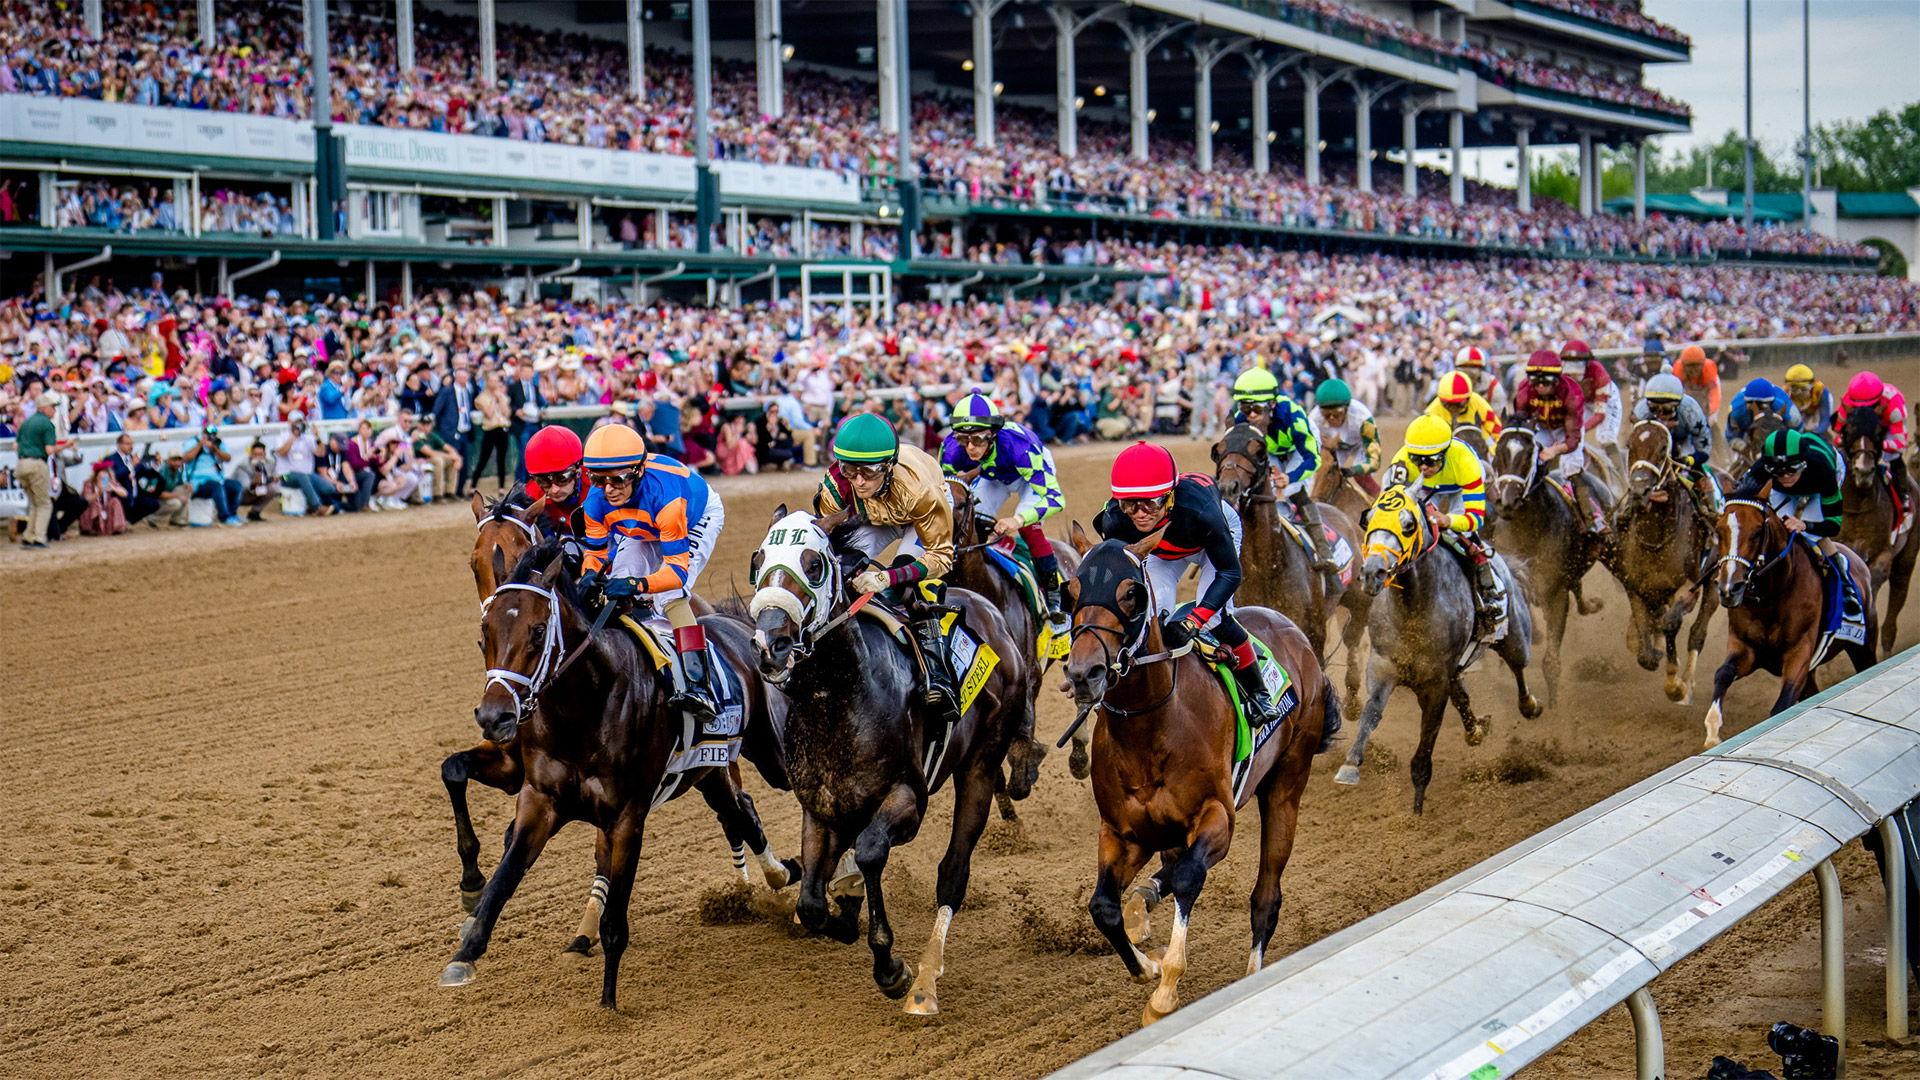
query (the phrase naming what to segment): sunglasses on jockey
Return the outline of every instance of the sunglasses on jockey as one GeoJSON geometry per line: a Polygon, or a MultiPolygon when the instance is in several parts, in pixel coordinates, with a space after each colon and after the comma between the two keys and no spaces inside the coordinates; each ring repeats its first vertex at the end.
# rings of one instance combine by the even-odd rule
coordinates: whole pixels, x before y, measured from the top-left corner
{"type": "Polygon", "coordinates": [[[530,478],[544,490],[549,490],[574,484],[578,480],[581,470],[577,464],[561,471],[544,473],[530,473],[530,478]]]}
{"type": "Polygon", "coordinates": [[[1124,498],[1116,500],[1121,513],[1131,517],[1151,513],[1158,515],[1165,510],[1171,499],[1171,494],[1165,496],[1146,498],[1124,498]]]}
{"type": "Polygon", "coordinates": [[[1528,381],[1534,385],[1547,386],[1557,385],[1561,375],[1550,372],[1534,372],[1528,374],[1528,381]]]}
{"type": "Polygon", "coordinates": [[[626,487],[636,482],[641,471],[638,467],[629,466],[614,470],[589,470],[589,480],[593,485],[603,487],[626,487]]]}
{"type": "Polygon", "coordinates": [[[954,432],[954,438],[961,444],[971,446],[984,446],[992,444],[995,440],[997,434],[991,430],[965,430],[954,432]]]}

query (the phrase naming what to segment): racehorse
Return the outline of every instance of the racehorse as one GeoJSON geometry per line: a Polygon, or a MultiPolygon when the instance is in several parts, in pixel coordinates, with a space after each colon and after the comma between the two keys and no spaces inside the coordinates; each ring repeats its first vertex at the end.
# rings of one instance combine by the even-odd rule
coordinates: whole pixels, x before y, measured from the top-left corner
{"type": "Polygon", "coordinates": [[[1631,610],[1626,644],[1644,670],[1654,671],[1660,662],[1653,637],[1656,627],[1666,640],[1665,694],[1674,702],[1690,705],[1697,661],[1719,600],[1718,584],[1708,572],[1713,549],[1713,518],[1709,507],[1702,505],[1672,457],[1672,434],[1662,422],[1650,419],[1637,422],[1628,432],[1628,481],[1612,520],[1616,537],[1614,574],[1626,592],[1631,610]],[[1689,633],[1684,668],[1677,662],[1676,641],[1683,620],[1699,604],[1689,633]]]}
{"type": "Polygon", "coordinates": [[[1729,445],[1729,475],[1737,478],[1745,475],[1759,455],[1760,450],[1768,436],[1786,427],[1784,418],[1769,411],[1754,418],[1744,439],[1743,448],[1736,450],[1729,445]]]}
{"type": "MultiPolygon", "coordinates": [[[[1876,410],[1856,408],[1849,411],[1840,449],[1846,456],[1848,474],[1843,491],[1843,518],[1839,540],[1858,553],[1870,568],[1876,594],[1883,583],[1888,586],[1886,607],[1882,614],[1880,651],[1892,651],[1897,633],[1897,619],[1904,605],[1920,547],[1909,522],[1895,535],[1896,512],[1890,482],[1880,463],[1886,423],[1876,410]]],[[[1920,502],[1920,490],[1909,479],[1904,497],[1910,515],[1920,502]]]]}
{"type": "Polygon", "coordinates": [[[1453,438],[1473,451],[1477,458],[1484,463],[1490,463],[1492,458],[1492,448],[1487,433],[1480,425],[1472,423],[1460,423],[1453,428],[1453,438]]]}
{"type": "MultiPolygon", "coordinates": [[[[628,941],[628,905],[647,815],[654,806],[696,787],[719,818],[729,838],[755,852],[768,885],[779,889],[797,878],[799,865],[776,858],[730,763],[690,764],[680,773],[669,772],[683,722],[666,706],[672,680],[627,629],[602,629],[581,606],[560,540],[546,539],[527,551],[491,597],[481,620],[481,648],[490,669],[475,717],[491,742],[513,746],[526,771],[505,853],[488,880],[456,952],[439,979],[443,987],[471,983],[500,912],[551,837],[568,821],[586,821],[604,834],[595,856],[605,894],[599,929],[603,952],[602,1007],[615,1008],[619,965],[628,941]]],[[[744,692],[743,726],[777,732],[785,703],[755,675],[746,624],[729,616],[702,619],[714,660],[736,672],[744,692]]]]}
{"type": "MultiPolygon", "coordinates": [[[[1580,596],[1582,577],[1591,564],[1586,556],[1581,513],[1551,482],[1543,483],[1537,437],[1531,428],[1520,426],[1505,429],[1495,441],[1489,472],[1497,521],[1486,527],[1497,534],[1499,548],[1524,560],[1544,620],[1543,657],[1549,704],[1557,703],[1562,667],[1561,652],[1572,599],[1580,596]]],[[[1601,607],[1598,597],[1590,602],[1580,599],[1580,612],[1589,614],[1601,607]]]]}
{"type": "Polygon", "coordinates": [[[1813,544],[1796,539],[1778,513],[1764,502],[1738,497],[1728,500],[1717,521],[1715,571],[1728,617],[1728,654],[1715,673],[1713,698],[1705,719],[1705,747],[1719,745],[1725,692],[1732,683],[1759,668],[1781,676],[1780,691],[1768,715],[1775,715],[1815,691],[1815,668],[1845,652],[1859,673],[1876,663],[1874,602],[1870,573],[1859,555],[1846,548],[1846,561],[1864,606],[1866,639],[1860,646],[1838,641],[1821,656],[1824,579],[1813,544]]]}
{"type": "MultiPolygon", "coordinates": [[[[1359,593],[1348,602],[1349,590],[1336,578],[1313,569],[1311,552],[1285,535],[1275,490],[1278,483],[1260,429],[1244,422],[1228,430],[1212,450],[1220,499],[1235,507],[1243,522],[1242,553],[1243,579],[1236,597],[1251,605],[1273,607],[1306,633],[1317,657],[1325,657],[1325,626],[1335,607],[1346,605],[1354,614],[1350,627],[1364,617],[1365,605],[1359,593]]],[[[1350,547],[1357,547],[1358,536],[1352,520],[1335,508],[1322,505],[1322,518],[1350,547]]],[[[1298,521],[1303,537],[1312,526],[1298,521]]]]}
{"type": "MultiPolygon", "coordinates": [[[[947,581],[980,595],[1002,615],[1013,638],[1027,646],[1029,681],[1027,692],[1029,708],[1036,708],[1046,658],[1038,656],[1037,647],[1044,620],[1035,616],[1024,593],[1011,577],[990,565],[986,549],[994,544],[989,536],[999,507],[980,507],[964,478],[949,478],[948,483],[953,508],[955,560],[947,581]]],[[[1037,777],[1045,752],[1044,743],[1016,739],[1008,751],[1008,780],[999,801],[1002,818],[1012,820],[1016,815],[1006,798],[1025,799],[1037,777]]],[[[1078,558],[1065,544],[1055,545],[1055,557],[1060,563],[1063,580],[1072,573],[1078,558]]],[[[1085,779],[1084,745],[1076,732],[1074,776],[1085,779]]]]}
{"type": "Polygon", "coordinates": [[[1373,496],[1355,479],[1343,473],[1323,444],[1323,466],[1315,473],[1310,485],[1310,495],[1315,501],[1331,506],[1353,520],[1358,520],[1372,503],[1373,496]]]}
{"type": "MultiPolygon", "coordinates": [[[[471,748],[453,753],[443,760],[441,771],[456,825],[456,847],[462,869],[460,890],[463,908],[470,914],[479,901],[485,878],[477,867],[480,845],[472,824],[466,793],[468,781],[476,781],[513,795],[523,784],[524,770],[514,746],[485,740],[471,748]]],[[[544,538],[545,499],[528,501],[520,488],[516,487],[491,502],[476,492],[471,503],[476,520],[475,546],[469,560],[484,608],[522,556],[544,538]]],[[[775,739],[755,731],[743,750],[771,786],[781,790],[787,786],[775,739]]],[[[587,954],[598,936],[602,887],[596,883],[569,951],[587,954]]],[[[744,845],[731,842],[733,866],[745,881],[752,880],[744,845]]],[[[711,614],[713,610],[696,596],[692,602],[697,615],[711,614]]]]}
{"type": "Polygon", "coordinates": [[[1070,531],[1071,543],[1083,556],[1073,587],[1074,620],[1067,675],[1082,716],[1097,706],[1104,715],[1093,741],[1093,787],[1101,819],[1098,878],[1088,912],[1136,980],[1160,980],[1143,1011],[1143,1025],[1162,1019],[1178,1007],[1178,984],[1186,969],[1188,925],[1208,872],[1227,852],[1239,806],[1258,799],[1262,830],[1258,874],[1250,902],[1252,940],[1247,971],[1258,972],[1275,928],[1281,900],[1281,877],[1292,850],[1299,804],[1317,748],[1339,713],[1338,701],[1305,635],[1282,615],[1260,606],[1236,607],[1236,618],[1271,650],[1278,665],[1291,676],[1299,704],[1247,763],[1244,777],[1236,776],[1236,708],[1195,647],[1167,651],[1151,585],[1141,562],[1162,538],[1159,532],[1130,547],[1117,539],[1092,545],[1077,522],[1070,531]],[[1177,905],[1168,946],[1158,962],[1139,951],[1151,906],[1169,892],[1177,905]],[[1136,887],[1133,881],[1150,855],[1162,854],[1163,865],[1156,877],[1136,887]]]}
{"type": "MultiPolygon", "coordinates": [[[[1421,814],[1432,771],[1432,752],[1446,705],[1450,699],[1460,713],[1469,745],[1480,745],[1488,730],[1488,720],[1474,714],[1461,676],[1482,648],[1476,639],[1476,597],[1469,567],[1451,552],[1439,554],[1441,525],[1402,485],[1384,491],[1368,520],[1361,575],[1362,588],[1374,596],[1367,627],[1372,647],[1366,673],[1367,692],[1358,731],[1335,780],[1340,784],[1357,785],[1365,747],[1380,721],[1388,698],[1398,685],[1414,690],[1421,708],[1421,742],[1410,764],[1415,814],[1421,814]]],[[[1544,708],[1528,687],[1525,670],[1531,658],[1532,615],[1523,593],[1523,582],[1501,558],[1494,568],[1506,581],[1508,616],[1507,633],[1492,647],[1515,677],[1520,715],[1533,720],[1544,708]]]]}
{"type": "Polygon", "coordinates": [[[905,1012],[925,1016],[938,1012],[937,981],[943,973],[946,936],[967,892],[972,854],[984,827],[1000,771],[1027,697],[1029,652],[1009,634],[1006,622],[984,598],[965,589],[949,588],[944,601],[973,636],[977,649],[969,669],[955,673],[965,703],[968,687],[978,685],[977,694],[943,740],[931,730],[917,702],[915,662],[882,623],[841,604],[845,573],[818,518],[776,509],[769,533],[752,560],[754,638],[760,672],[791,701],[782,743],[803,814],[799,919],[807,928],[848,944],[858,938],[859,892],[836,881],[837,916],[827,912],[828,880],[849,848],[865,883],[874,981],[889,999],[910,995],[905,1012]],[[931,793],[952,778],[956,801],[949,844],[938,870],[934,927],[916,973],[896,957],[881,884],[890,850],[915,839],[931,793]]]}

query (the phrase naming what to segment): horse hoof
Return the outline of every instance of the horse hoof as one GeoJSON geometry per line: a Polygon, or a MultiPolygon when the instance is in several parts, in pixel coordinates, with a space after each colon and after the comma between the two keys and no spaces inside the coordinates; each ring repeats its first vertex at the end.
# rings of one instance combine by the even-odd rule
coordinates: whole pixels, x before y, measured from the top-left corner
{"type": "Polygon", "coordinates": [[[1075,741],[1072,746],[1069,759],[1070,774],[1076,779],[1085,780],[1090,776],[1090,758],[1085,744],[1075,741]]]}
{"type": "Polygon", "coordinates": [[[876,978],[876,982],[883,995],[892,1000],[900,1000],[905,996],[912,981],[912,971],[906,963],[896,961],[897,969],[891,980],[883,980],[876,978]]]}
{"type": "Polygon", "coordinates": [[[466,913],[471,914],[476,910],[482,894],[481,890],[468,890],[462,889],[460,893],[462,907],[466,913]]]}
{"type": "MultiPolygon", "coordinates": [[[[1488,719],[1484,717],[1476,717],[1466,726],[1465,737],[1466,744],[1471,747],[1477,747],[1483,744],[1490,726],[1488,719]]],[[[1524,704],[1521,711],[1526,715],[1524,704]]]]}
{"type": "Polygon", "coordinates": [[[787,875],[787,880],[779,888],[784,888],[799,882],[802,875],[802,868],[800,862],[793,858],[779,860],[787,875]]]}
{"type": "Polygon", "coordinates": [[[1171,1010],[1163,1012],[1156,1009],[1151,1001],[1143,1008],[1141,1024],[1143,1028],[1151,1026],[1171,1014],[1171,1010]]]}
{"type": "Polygon", "coordinates": [[[1360,774],[1358,768],[1351,764],[1343,764],[1336,772],[1334,778],[1335,783],[1348,786],[1357,786],[1360,782],[1360,774]]]}
{"type": "Polygon", "coordinates": [[[475,964],[456,961],[448,964],[439,979],[438,986],[445,988],[459,987],[471,983],[476,975],[475,964]]]}
{"type": "Polygon", "coordinates": [[[588,956],[592,954],[593,942],[585,935],[577,935],[562,952],[588,956]]]}
{"type": "Polygon", "coordinates": [[[930,1017],[937,1015],[938,1007],[936,996],[923,990],[915,989],[903,1008],[904,1013],[915,1016],[930,1017]]]}
{"type": "Polygon", "coordinates": [[[1139,958],[1141,965],[1141,973],[1132,976],[1134,983],[1147,984],[1157,983],[1161,977],[1159,964],[1149,956],[1142,954],[1139,958]]]}
{"type": "Polygon", "coordinates": [[[1544,708],[1536,696],[1530,694],[1520,702],[1520,710],[1524,719],[1535,719],[1542,715],[1544,708]]]}
{"type": "Polygon", "coordinates": [[[1123,926],[1128,938],[1137,946],[1146,944],[1152,937],[1151,910],[1144,895],[1137,890],[1132,890],[1123,903],[1123,926]]]}
{"type": "Polygon", "coordinates": [[[1644,654],[1636,657],[1636,662],[1645,670],[1650,672],[1659,670],[1660,666],[1660,657],[1656,654],[1644,654]]]}
{"type": "Polygon", "coordinates": [[[1721,744],[1722,740],[1715,736],[1709,736],[1704,741],[1704,749],[1711,749],[1721,744]]]}
{"type": "Polygon", "coordinates": [[[1664,689],[1665,695],[1671,702],[1683,704],[1689,695],[1688,688],[1675,679],[1669,679],[1665,684],[1664,689]]]}

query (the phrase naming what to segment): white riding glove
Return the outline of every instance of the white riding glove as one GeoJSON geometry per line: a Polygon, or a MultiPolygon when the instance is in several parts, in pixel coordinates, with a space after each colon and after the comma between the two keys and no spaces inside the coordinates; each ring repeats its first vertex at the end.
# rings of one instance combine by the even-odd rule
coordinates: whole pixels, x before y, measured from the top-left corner
{"type": "Polygon", "coordinates": [[[888,575],[881,570],[870,569],[857,574],[850,583],[854,593],[880,593],[889,587],[888,575]]]}

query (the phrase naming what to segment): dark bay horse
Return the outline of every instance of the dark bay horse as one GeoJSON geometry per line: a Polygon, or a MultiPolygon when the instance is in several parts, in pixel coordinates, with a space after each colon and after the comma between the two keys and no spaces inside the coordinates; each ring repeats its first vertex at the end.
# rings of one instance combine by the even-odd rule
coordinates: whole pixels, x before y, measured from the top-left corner
{"type": "MultiPolygon", "coordinates": [[[[865,886],[874,981],[889,998],[909,997],[904,1011],[924,1017],[938,1012],[937,981],[944,972],[946,937],[968,890],[971,857],[984,827],[1009,743],[1017,736],[1019,712],[1032,706],[1027,696],[1031,652],[1011,635],[1001,614],[977,593],[951,587],[945,596],[982,648],[997,654],[974,699],[944,741],[937,737],[917,700],[915,662],[876,619],[858,616],[843,604],[843,569],[818,518],[780,507],[752,563],[754,636],[760,672],[790,700],[782,745],[803,814],[799,919],[807,928],[849,944],[858,937],[859,891],[836,880],[838,914],[827,913],[828,884],[849,849],[865,886]],[[930,796],[951,777],[956,802],[949,843],[937,873],[935,923],[916,974],[896,956],[881,883],[890,851],[915,839],[930,796]]],[[[965,697],[970,675],[961,670],[955,678],[965,697]]]]}
{"type": "MultiPolygon", "coordinates": [[[[1541,647],[1549,704],[1557,703],[1562,671],[1561,650],[1571,607],[1580,595],[1582,579],[1591,562],[1587,554],[1583,520],[1574,507],[1545,476],[1538,462],[1539,445],[1532,430],[1522,426],[1505,429],[1495,441],[1487,481],[1496,516],[1486,527],[1500,550],[1524,560],[1544,623],[1541,647]]],[[[1590,602],[1579,600],[1582,614],[1600,609],[1597,598],[1590,602]]]]}
{"type": "Polygon", "coordinates": [[[1780,691],[1768,715],[1774,715],[1816,691],[1815,668],[1845,653],[1858,673],[1876,663],[1874,602],[1870,574],[1863,560],[1848,548],[1846,561],[1865,606],[1866,642],[1860,646],[1842,643],[1816,658],[1822,635],[1824,579],[1813,545],[1795,538],[1782,519],[1766,502],[1743,498],[1728,499],[1716,527],[1717,578],[1728,617],[1728,655],[1715,673],[1712,701],[1705,718],[1706,748],[1720,744],[1723,698],[1732,683],[1758,669],[1781,676],[1780,691]]]}
{"type": "MultiPolygon", "coordinates": [[[[1009,634],[1027,647],[1029,682],[1027,692],[1030,711],[1035,709],[1047,660],[1037,653],[1043,619],[1035,615],[1020,587],[1005,572],[989,564],[988,548],[996,512],[1002,508],[979,506],[964,478],[949,478],[948,483],[953,508],[956,557],[947,581],[984,597],[1004,618],[1009,634]]],[[[1016,739],[1008,751],[1006,796],[1023,800],[1031,790],[1045,755],[1045,744],[1032,738],[1016,739]]],[[[1064,580],[1071,575],[1077,563],[1075,554],[1062,543],[1054,547],[1064,580]]],[[[1002,817],[1010,820],[1015,816],[1010,804],[1003,801],[1000,806],[1002,817]]],[[[1082,744],[1076,741],[1075,760],[1083,755],[1082,744]]],[[[1084,779],[1084,764],[1074,774],[1084,779]]],[[[1031,712],[1024,723],[1032,724],[1031,712]]]]}
{"type": "MultiPolygon", "coordinates": [[[[513,745],[483,740],[475,746],[449,755],[442,763],[441,774],[450,801],[456,829],[456,847],[462,869],[460,890],[463,908],[471,914],[477,904],[486,880],[478,865],[480,845],[472,824],[466,784],[474,780],[509,794],[519,792],[525,773],[513,745]]],[[[484,612],[491,598],[523,555],[546,537],[545,499],[529,500],[517,486],[493,501],[486,500],[476,491],[471,505],[476,519],[475,545],[469,560],[484,612]]],[[[756,732],[746,753],[772,787],[785,788],[784,771],[778,761],[777,740],[756,732]]],[[[578,930],[567,950],[586,954],[598,937],[604,885],[596,878],[578,930]]],[[[731,842],[734,869],[750,884],[752,877],[744,844],[731,842]]],[[[696,596],[692,603],[697,615],[711,614],[713,610],[696,596]]]]}
{"type": "MultiPolygon", "coordinates": [[[[1875,594],[1883,584],[1888,587],[1886,605],[1882,613],[1880,651],[1891,652],[1897,637],[1897,619],[1904,606],[1920,548],[1910,523],[1895,537],[1894,530],[1896,514],[1890,482],[1880,463],[1887,426],[1877,411],[1857,407],[1849,411],[1839,450],[1844,456],[1848,473],[1843,490],[1843,519],[1839,540],[1858,553],[1870,568],[1875,594]]],[[[1920,490],[1908,479],[1905,500],[1909,510],[1920,503],[1920,490]]]]}
{"type": "MultiPolygon", "coordinates": [[[[481,617],[481,647],[490,671],[475,715],[486,737],[500,745],[512,744],[526,771],[505,853],[492,873],[454,956],[440,978],[442,987],[469,984],[503,907],[550,839],[569,821],[583,821],[599,829],[605,838],[596,853],[606,892],[599,928],[604,960],[601,1005],[615,1007],[619,965],[628,941],[628,905],[648,814],[656,804],[698,788],[730,838],[756,853],[769,887],[782,888],[797,876],[798,865],[774,857],[753,807],[730,765],[696,766],[670,779],[668,771],[683,721],[665,706],[672,683],[630,633],[618,628],[595,631],[592,618],[575,600],[575,584],[560,542],[546,539],[524,553],[481,617]]],[[[740,619],[711,615],[701,621],[716,660],[731,667],[745,688],[745,727],[776,731],[785,700],[770,692],[753,668],[748,628],[740,619]]]]}
{"type": "Polygon", "coordinates": [[[1103,715],[1093,740],[1092,781],[1101,819],[1098,878],[1088,911],[1135,979],[1159,981],[1143,1011],[1142,1024],[1151,1024],[1178,1008],[1178,984],[1186,969],[1188,925],[1209,870],[1227,854],[1240,806],[1257,798],[1262,822],[1259,870],[1250,902],[1252,937],[1247,973],[1259,971],[1282,903],[1281,877],[1292,851],[1300,801],[1316,753],[1340,707],[1306,636],[1281,614],[1262,607],[1237,607],[1236,616],[1248,631],[1270,647],[1278,664],[1292,677],[1299,704],[1253,757],[1236,791],[1234,707],[1210,666],[1193,649],[1166,651],[1152,588],[1141,563],[1162,535],[1155,533],[1132,547],[1113,539],[1094,546],[1076,522],[1069,537],[1083,558],[1072,586],[1075,624],[1066,673],[1082,715],[1098,706],[1103,715]],[[1176,910],[1168,947],[1157,961],[1140,951],[1148,912],[1163,892],[1174,898],[1176,910]],[[1162,855],[1160,874],[1140,887],[1133,883],[1148,858],[1162,855]],[[1135,926],[1127,910],[1137,901],[1145,907],[1135,926]]]}
{"type": "MultiPolygon", "coordinates": [[[[1243,579],[1235,600],[1276,609],[1306,633],[1318,657],[1325,658],[1326,624],[1336,607],[1345,605],[1354,615],[1349,628],[1364,620],[1364,597],[1355,590],[1352,599],[1338,579],[1313,569],[1312,554],[1285,534],[1275,492],[1283,478],[1274,476],[1263,433],[1253,425],[1241,423],[1228,430],[1212,448],[1216,481],[1222,501],[1235,507],[1241,518],[1243,579]]],[[[1335,507],[1321,505],[1322,520],[1357,550],[1359,536],[1353,521],[1335,507]]],[[[1303,533],[1311,526],[1298,522],[1303,533]]]]}
{"type": "Polygon", "coordinates": [[[1625,491],[1614,512],[1615,552],[1613,572],[1627,595],[1631,613],[1625,641],[1642,668],[1653,672],[1660,663],[1654,637],[1656,629],[1665,640],[1665,692],[1669,700],[1685,705],[1691,702],[1696,666],[1713,615],[1719,605],[1718,583],[1711,574],[1714,522],[1710,506],[1703,504],[1673,458],[1672,434],[1662,422],[1650,418],[1636,423],[1627,434],[1628,473],[1625,491]],[[1684,666],[1679,663],[1676,644],[1681,624],[1695,607],[1684,666]]]}
{"type": "Polygon", "coordinates": [[[1491,441],[1485,430],[1479,424],[1469,423],[1456,424],[1453,430],[1453,438],[1473,451],[1482,463],[1491,463],[1493,451],[1491,441]]]}
{"type": "MultiPolygon", "coordinates": [[[[1471,573],[1461,557],[1441,549],[1440,526],[1406,488],[1396,485],[1384,491],[1368,520],[1361,576],[1363,587],[1375,596],[1367,624],[1371,647],[1366,674],[1367,691],[1358,731],[1335,780],[1340,784],[1358,785],[1365,746],[1379,723],[1392,690],[1403,685],[1415,693],[1421,708],[1421,742],[1410,764],[1414,814],[1423,813],[1426,789],[1431,779],[1433,749],[1447,703],[1451,700],[1460,713],[1469,745],[1479,745],[1488,730],[1487,719],[1474,715],[1462,677],[1481,647],[1474,643],[1477,605],[1471,573]]],[[[1508,631],[1492,649],[1514,674],[1521,716],[1536,719],[1544,709],[1528,688],[1525,670],[1531,658],[1532,618],[1521,581],[1502,558],[1495,566],[1507,583],[1508,631]]]]}
{"type": "Polygon", "coordinates": [[[1373,496],[1356,478],[1345,475],[1334,463],[1334,458],[1323,440],[1322,445],[1323,465],[1315,474],[1310,486],[1311,495],[1317,502],[1331,506],[1353,520],[1359,520],[1371,504],[1373,496]]]}

